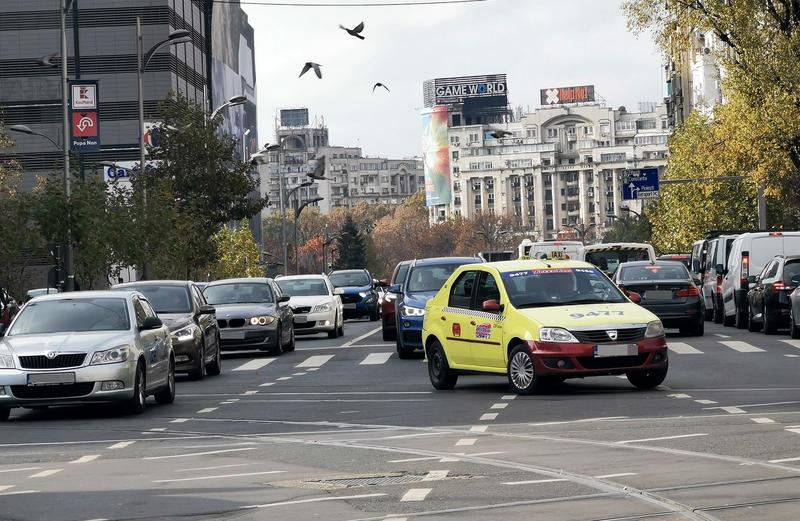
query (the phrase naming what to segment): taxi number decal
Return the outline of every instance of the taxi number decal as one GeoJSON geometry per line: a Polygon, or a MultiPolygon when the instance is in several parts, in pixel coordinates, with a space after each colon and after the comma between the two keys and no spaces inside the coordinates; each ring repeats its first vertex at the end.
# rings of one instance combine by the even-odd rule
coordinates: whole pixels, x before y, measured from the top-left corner
{"type": "Polygon", "coordinates": [[[491,338],[492,328],[492,324],[479,324],[476,328],[476,338],[481,339],[487,339],[491,338]]]}
{"type": "Polygon", "coordinates": [[[625,312],[621,311],[594,311],[586,313],[573,313],[569,315],[571,318],[578,319],[587,317],[608,316],[623,316],[625,312]]]}

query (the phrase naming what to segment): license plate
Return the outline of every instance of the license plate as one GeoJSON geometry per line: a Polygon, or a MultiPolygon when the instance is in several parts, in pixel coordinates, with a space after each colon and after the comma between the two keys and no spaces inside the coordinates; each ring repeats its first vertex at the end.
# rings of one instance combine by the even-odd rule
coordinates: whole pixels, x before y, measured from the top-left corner
{"type": "Polygon", "coordinates": [[[645,300],[670,300],[674,297],[672,291],[666,290],[651,290],[645,292],[645,300]]]}
{"type": "Polygon", "coordinates": [[[235,331],[237,330],[231,331],[221,330],[220,335],[221,339],[226,340],[241,340],[245,338],[245,331],[235,331]]]}
{"type": "Polygon", "coordinates": [[[344,309],[356,309],[357,305],[354,303],[345,303],[347,304],[343,304],[344,309]]]}
{"type": "Polygon", "coordinates": [[[594,357],[598,358],[607,357],[630,356],[634,356],[638,354],[638,348],[636,344],[613,344],[611,345],[598,345],[594,346],[594,357]]]}
{"type": "Polygon", "coordinates": [[[294,318],[294,322],[302,324],[303,323],[307,323],[308,319],[308,317],[306,316],[301,316],[295,315],[294,318]]]}
{"type": "Polygon", "coordinates": [[[52,373],[30,374],[27,375],[27,386],[42,386],[65,385],[75,384],[75,375],[74,371],[69,373],[52,373]]]}

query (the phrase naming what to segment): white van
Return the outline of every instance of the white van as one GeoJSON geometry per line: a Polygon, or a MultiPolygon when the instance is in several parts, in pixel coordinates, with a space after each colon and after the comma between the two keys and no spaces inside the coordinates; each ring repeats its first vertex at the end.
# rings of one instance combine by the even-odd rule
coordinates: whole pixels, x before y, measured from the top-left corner
{"type": "Polygon", "coordinates": [[[739,234],[724,234],[726,235],[710,236],[706,239],[707,249],[705,261],[702,265],[702,276],[697,277],[702,281],[701,291],[705,304],[706,320],[712,320],[716,323],[723,323],[722,283],[725,271],[728,267],[732,245],[739,234]],[[721,265],[722,271],[717,270],[721,265]]]}
{"type": "Polygon", "coordinates": [[[722,297],[724,309],[724,322],[726,326],[734,325],[739,329],[747,327],[748,319],[747,294],[749,290],[754,284],[754,278],[775,255],[800,255],[800,232],[796,231],[786,232],[758,232],[742,234],[734,240],[731,246],[727,269],[717,264],[717,271],[724,273],[722,284],[722,297]]]}
{"type": "Polygon", "coordinates": [[[657,260],[654,249],[651,244],[639,243],[608,243],[606,244],[598,244],[586,246],[581,249],[578,260],[588,262],[595,265],[609,276],[613,275],[619,265],[625,262],[638,261],[652,261],[657,260]]]}
{"type": "Polygon", "coordinates": [[[583,247],[583,243],[579,241],[548,241],[534,242],[528,239],[524,239],[518,247],[519,259],[539,259],[543,257],[573,260],[577,259],[581,248],[583,247]]]}

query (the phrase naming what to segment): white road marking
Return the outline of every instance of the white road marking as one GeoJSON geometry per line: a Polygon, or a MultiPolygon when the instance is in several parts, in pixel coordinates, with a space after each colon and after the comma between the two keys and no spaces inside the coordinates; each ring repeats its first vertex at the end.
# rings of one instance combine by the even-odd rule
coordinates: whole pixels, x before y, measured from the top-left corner
{"type": "Polygon", "coordinates": [[[261,359],[254,359],[247,362],[233,369],[233,371],[254,371],[262,368],[275,360],[274,358],[263,358],[261,359]]]}
{"type": "Polygon", "coordinates": [[[535,484],[546,483],[561,482],[565,482],[569,479],[557,478],[551,478],[553,479],[529,480],[525,481],[509,482],[505,482],[500,484],[507,485],[520,485],[535,484]]]}
{"type": "Polygon", "coordinates": [[[445,479],[449,473],[449,470],[435,470],[433,471],[429,471],[422,481],[433,481],[445,479]]]}
{"type": "Polygon", "coordinates": [[[367,494],[348,496],[328,496],[316,498],[278,502],[265,504],[243,506],[239,509],[248,509],[265,508],[301,504],[321,502],[340,500],[360,499],[386,496],[386,494],[380,493],[375,493],[371,494],[367,494]]]}
{"type": "Polygon", "coordinates": [[[251,396],[256,394],[259,392],[256,390],[248,390],[241,394],[243,396],[251,396]]]}
{"type": "Polygon", "coordinates": [[[37,490],[26,490],[22,491],[18,491],[10,492],[0,493],[0,496],[19,495],[24,494],[39,493],[39,491],[37,490]]]}
{"type": "Polygon", "coordinates": [[[785,354],[784,357],[795,358],[796,358],[800,357],[800,355],[792,354],[785,354]]]}
{"type": "Polygon", "coordinates": [[[405,517],[401,518],[393,517],[391,518],[386,518],[381,521],[406,521],[409,519],[405,517]]]}
{"type": "Polygon", "coordinates": [[[77,459],[70,462],[72,464],[88,463],[97,459],[101,456],[99,455],[84,455],[77,459]]]}
{"type": "Polygon", "coordinates": [[[389,352],[382,353],[371,353],[365,358],[361,361],[359,365],[380,365],[385,363],[392,357],[393,353],[389,352]]]}
{"type": "Polygon", "coordinates": [[[739,352],[765,352],[765,350],[743,341],[720,341],[719,343],[724,345],[739,352]]]}
{"type": "Polygon", "coordinates": [[[800,428],[787,428],[786,431],[798,434],[800,434],[800,428]]]}
{"type": "Polygon", "coordinates": [[[135,441],[122,441],[124,442],[119,442],[114,444],[107,447],[107,449],[111,449],[113,450],[125,448],[135,443],[135,441]]]}
{"type": "Polygon", "coordinates": [[[730,414],[741,414],[746,412],[746,411],[738,407],[719,407],[718,409],[722,410],[730,414]]]}
{"type": "Polygon", "coordinates": [[[179,469],[173,471],[175,472],[185,472],[205,470],[215,470],[223,468],[228,468],[254,465],[257,463],[242,463],[238,464],[234,464],[222,465],[207,467],[192,468],[184,469],[179,469]]]}
{"type": "Polygon", "coordinates": [[[316,355],[308,358],[306,360],[295,366],[297,368],[320,367],[334,357],[334,355],[316,355]]]}
{"type": "Polygon", "coordinates": [[[178,418],[173,420],[169,423],[184,423],[188,421],[190,419],[186,418],[178,418]]]}
{"type": "Polygon", "coordinates": [[[395,460],[390,460],[387,462],[392,463],[416,462],[420,461],[435,460],[440,458],[437,456],[435,457],[423,457],[411,458],[395,460]]]}
{"type": "Polygon", "coordinates": [[[495,403],[489,408],[493,410],[501,409],[505,409],[508,405],[507,403],[495,403]]]}
{"type": "Polygon", "coordinates": [[[223,405],[232,404],[235,402],[227,401],[222,401],[224,402],[219,402],[219,405],[223,405]]]}
{"type": "Polygon", "coordinates": [[[439,460],[440,463],[451,462],[456,462],[460,461],[459,458],[455,457],[444,457],[439,460]]]}
{"type": "Polygon", "coordinates": [[[16,485],[0,485],[0,492],[2,492],[9,489],[14,487],[16,485]]]}
{"type": "Polygon", "coordinates": [[[627,376],[625,375],[617,375],[614,377],[621,379],[623,379],[627,380],[627,376]]]}
{"type": "Polygon", "coordinates": [[[782,339],[781,342],[783,342],[791,346],[798,348],[800,348],[800,340],[794,339],[782,339]]]}
{"type": "Polygon", "coordinates": [[[154,460],[167,459],[189,457],[215,454],[235,452],[243,451],[256,450],[256,447],[249,447],[245,448],[239,448],[222,450],[192,453],[172,455],[160,456],[154,456],[142,458],[145,460],[154,460]]]}
{"type": "Polygon", "coordinates": [[[152,428],[148,430],[151,432],[162,432],[167,430],[167,428],[152,428]]]}
{"type": "Polygon", "coordinates": [[[306,372],[300,372],[296,373],[293,373],[292,376],[303,376],[307,374],[306,372]]]}
{"type": "Polygon", "coordinates": [[[260,472],[222,475],[203,476],[187,478],[156,480],[151,481],[154,483],[164,483],[181,482],[214,479],[221,479],[226,478],[241,477],[261,475],[282,473],[286,471],[264,471],[260,472]]]}
{"type": "Polygon", "coordinates": [[[675,394],[670,394],[666,396],[678,399],[684,399],[691,398],[691,396],[687,394],[683,393],[679,393],[675,394]]]}
{"type": "Polygon", "coordinates": [[[383,327],[378,327],[346,343],[342,344],[342,347],[349,347],[356,343],[369,337],[381,331],[383,327]]]}
{"type": "Polygon", "coordinates": [[[480,421],[489,421],[497,419],[498,413],[485,413],[480,417],[480,421]]]}
{"type": "Polygon", "coordinates": [[[275,383],[273,382],[270,382],[261,384],[260,385],[259,387],[269,387],[275,385],[275,383]]]}
{"type": "Polygon", "coordinates": [[[26,467],[24,468],[19,468],[0,470],[0,473],[21,472],[23,471],[38,470],[42,468],[40,467],[26,467]]]}
{"type": "Polygon", "coordinates": [[[527,424],[533,426],[542,426],[559,425],[575,423],[579,423],[600,421],[621,420],[630,419],[626,416],[618,416],[614,417],[602,417],[573,420],[546,422],[527,424]]]}
{"type": "Polygon", "coordinates": [[[287,377],[281,377],[277,378],[277,381],[285,381],[290,380],[293,378],[289,376],[285,376],[287,377]]]}
{"type": "Polygon", "coordinates": [[[717,404],[718,402],[712,400],[704,399],[699,399],[697,400],[693,400],[697,403],[707,405],[713,404],[717,404]]]}
{"type": "Polygon", "coordinates": [[[732,338],[728,335],[718,333],[713,335],[716,336],[720,338],[726,339],[728,338],[732,338]]]}
{"type": "Polygon", "coordinates": [[[682,342],[668,342],[668,349],[673,352],[677,354],[703,354],[703,352],[686,343],[682,342]]]}
{"type": "Polygon", "coordinates": [[[611,474],[595,476],[596,479],[604,479],[611,478],[620,477],[633,476],[638,474],[636,473],[618,473],[614,474],[611,474]]]}
{"type": "Polygon", "coordinates": [[[782,463],[800,461],[800,457],[795,457],[791,458],[786,458],[773,460],[769,460],[770,463],[782,463]]]}
{"type": "Polygon", "coordinates": [[[209,408],[204,408],[200,410],[197,411],[197,414],[203,414],[212,412],[218,409],[218,407],[207,407],[209,408]]]}
{"type": "Polygon", "coordinates": [[[427,496],[432,490],[431,488],[414,488],[407,491],[400,500],[402,502],[417,502],[424,501],[427,496]]]}
{"type": "Polygon", "coordinates": [[[63,469],[52,469],[48,470],[45,470],[35,474],[29,476],[29,478],[33,478],[48,477],[57,473],[61,472],[63,469]]]}
{"type": "Polygon", "coordinates": [[[776,423],[775,422],[775,421],[769,418],[763,417],[755,417],[753,418],[749,418],[754,422],[760,424],[776,423]]]}
{"type": "Polygon", "coordinates": [[[238,398],[229,398],[228,401],[235,402],[237,402],[241,400],[238,398]]]}
{"type": "Polygon", "coordinates": [[[435,436],[451,434],[447,432],[422,432],[424,433],[419,433],[404,435],[397,435],[388,437],[380,438],[381,439],[399,439],[416,437],[429,436],[435,436]]]}
{"type": "Polygon", "coordinates": [[[476,438],[461,438],[463,439],[459,439],[456,443],[455,446],[471,446],[475,444],[477,440],[476,438]]]}
{"type": "Polygon", "coordinates": [[[480,425],[478,426],[473,426],[470,428],[470,432],[477,432],[482,433],[487,431],[488,427],[487,425],[480,425]]]}
{"type": "Polygon", "coordinates": [[[669,436],[651,438],[643,439],[625,440],[616,442],[618,444],[639,443],[644,442],[657,441],[675,439],[695,437],[703,436],[707,436],[707,433],[698,433],[694,434],[690,434],[669,436]]]}
{"type": "Polygon", "coordinates": [[[517,398],[517,395],[504,395],[500,398],[503,400],[513,400],[517,398]]]}
{"type": "Polygon", "coordinates": [[[311,368],[307,368],[306,370],[307,372],[314,371],[318,371],[319,369],[318,367],[315,367],[311,368]]]}

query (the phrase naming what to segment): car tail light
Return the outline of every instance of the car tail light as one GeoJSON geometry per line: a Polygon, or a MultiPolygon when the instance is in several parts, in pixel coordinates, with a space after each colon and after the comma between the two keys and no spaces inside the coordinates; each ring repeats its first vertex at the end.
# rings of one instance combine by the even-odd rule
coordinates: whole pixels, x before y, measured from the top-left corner
{"type": "Polygon", "coordinates": [[[749,289],[749,252],[743,250],[742,254],[741,273],[740,283],[741,289],[749,289]]]}
{"type": "Polygon", "coordinates": [[[716,287],[716,291],[718,295],[721,295],[722,293],[723,276],[718,274],[717,278],[716,287]]]}
{"type": "Polygon", "coordinates": [[[700,292],[698,288],[694,286],[676,291],[676,297],[681,298],[700,296],[700,292]]]}
{"type": "Polygon", "coordinates": [[[777,237],[782,236],[782,233],[780,232],[771,232],[770,231],[769,236],[773,237],[777,237]]]}
{"type": "Polygon", "coordinates": [[[772,284],[772,289],[773,293],[778,293],[785,290],[790,291],[794,289],[794,286],[787,285],[785,282],[781,281],[777,281],[772,284]]]}

